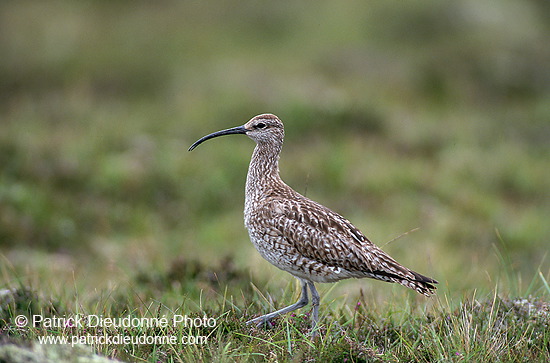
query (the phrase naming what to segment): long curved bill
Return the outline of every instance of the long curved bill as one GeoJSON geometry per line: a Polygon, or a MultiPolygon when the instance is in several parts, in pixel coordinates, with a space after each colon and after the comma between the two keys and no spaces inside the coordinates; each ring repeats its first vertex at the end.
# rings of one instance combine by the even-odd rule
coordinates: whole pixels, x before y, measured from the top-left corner
{"type": "Polygon", "coordinates": [[[238,126],[240,127],[236,127],[228,129],[215,132],[205,136],[201,138],[194,143],[189,147],[188,151],[192,151],[194,149],[200,144],[210,139],[221,136],[233,134],[245,134],[248,130],[243,126],[238,126]]]}

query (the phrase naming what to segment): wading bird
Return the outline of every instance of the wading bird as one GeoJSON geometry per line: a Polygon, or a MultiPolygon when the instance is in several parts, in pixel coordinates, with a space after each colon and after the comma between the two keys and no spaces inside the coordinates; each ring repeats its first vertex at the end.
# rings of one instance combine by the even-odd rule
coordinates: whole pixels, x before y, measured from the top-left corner
{"type": "Polygon", "coordinates": [[[262,257],[278,268],[295,276],[301,283],[301,297],[296,303],[271,313],[258,317],[247,322],[262,325],[278,316],[303,307],[309,303],[308,288],[311,292],[313,312],[312,317],[312,334],[316,335],[320,297],[313,283],[327,283],[349,278],[370,278],[403,285],[428,297],[435,292],[437,281],[413,271],[401,265],[375,245],[360,231],[345,218],[322,205],[296,192],[280,179],[278,162],[284,139],[284,125],[277,116],[270,114],[262,114],[254,117],[244,125],[220,131],[204,136],[191,145],[189,152],[205,141],[222,135],[245,134],[257,143],[250,162],[246,181],[244,219],[251,241],[262,257]]]}

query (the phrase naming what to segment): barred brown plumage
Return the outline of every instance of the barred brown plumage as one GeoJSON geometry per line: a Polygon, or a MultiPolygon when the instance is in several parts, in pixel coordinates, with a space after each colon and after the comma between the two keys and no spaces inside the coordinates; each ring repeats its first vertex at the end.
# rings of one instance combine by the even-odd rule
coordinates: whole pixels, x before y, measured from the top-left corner
{"type": "Polygon", "coordinates": [[[189,151],[208,139],[229,134],[245,134],[255,141],[256,145],[251,159],[246,182],[244,217],[251,241],[262,257],[275,266],[291,274],[300,280],[302,287],[302,295],[298,302],[282,309],[253,319],[248,322],[261,325],[280,315],[300,308],[308,304],[308,287],[312,295],[313,319],[312,330],[315,336],[318,322],[319,295],[314,285],[315,282],[324,283],[350,278],[371,278],[403,285],[427,296],[435,293],[437,281],[413,271],[401,265],[375,245],[348,220],[324,206],[301,195],[284,183],[279,174],[278,161],[284,138],[284,125],[277,116],[270,114],[262,114],[253,118],[244,125],[206,135],[191,146],[189,151]]]}

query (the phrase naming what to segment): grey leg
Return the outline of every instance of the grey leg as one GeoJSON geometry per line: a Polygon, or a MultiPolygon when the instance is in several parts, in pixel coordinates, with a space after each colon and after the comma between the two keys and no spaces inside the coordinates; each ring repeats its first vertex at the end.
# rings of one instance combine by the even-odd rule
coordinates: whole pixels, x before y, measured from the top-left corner
{"type": "Polygon", "coordinates": [[[317,334],[317,331],[319,318],[319,314],[320,296],[315,287],[313,282],[308,281],[307,284],[308,285],[312,295],[312,305],[313,309],[312,318],[312,335],[314,338],[317,334]]]}
{"type": "MultiPolygon", "coordinates": [[[[253,319],[247,322],[247,324],[255,324],[259,327],[270,321],[272,319],[281,315],[298,309],[303,307],[309,303],[308,296],[307,287],[309,283],[303,280],[300,280],[302,285],[302,290],[300,299],[295,303],[291,305],[276,311],[253,319]]],[[[317,294],[317,302],[319,297],[313,286],[313,291],[317,294]]],[[[312,287],[309,288],[312,289],[312,287]]]]}

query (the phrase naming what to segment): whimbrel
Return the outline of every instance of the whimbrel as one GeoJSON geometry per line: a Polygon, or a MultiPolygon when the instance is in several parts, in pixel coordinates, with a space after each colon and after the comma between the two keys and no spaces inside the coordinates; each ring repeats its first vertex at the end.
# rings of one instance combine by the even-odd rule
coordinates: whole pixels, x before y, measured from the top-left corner
{"type": "Polygon", "coordinates": [[[284,183],[279,174],[278,161],[284,138],[284,125],[277,116],[270,114],[262,114],[254,117],[244,125],[220,131],[204,136],[191,145],[189,152],[206,140],[224,135],[237,134],[245,134],[257,143],[250,162],[246,181],[244,219],[251,241],[262,257],[275,266],[295,276],[301,283],[301,297],[296,303],[271,313],[258,317],[247,322],[262,325],[278,316],[303,307],[309,303],[308,288],[311,292],[313,312],[312,317],[312,332],[316,335],[320,297],[313,283],[334,282],[349,278],[370,278],[403,285],[428,297],[435,292],[437,281],[413,271],[401,265],[375,245],[360,231],[345,218],[322,205],[300,194],[284,183]]]}

